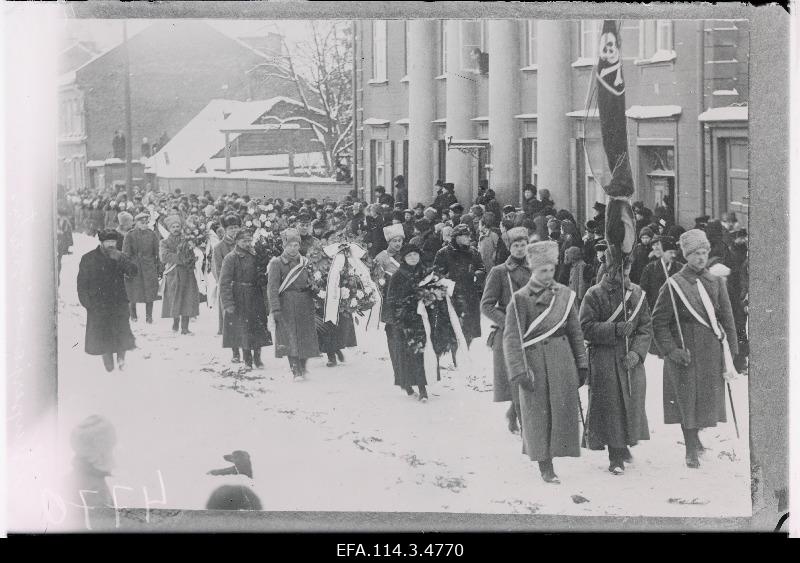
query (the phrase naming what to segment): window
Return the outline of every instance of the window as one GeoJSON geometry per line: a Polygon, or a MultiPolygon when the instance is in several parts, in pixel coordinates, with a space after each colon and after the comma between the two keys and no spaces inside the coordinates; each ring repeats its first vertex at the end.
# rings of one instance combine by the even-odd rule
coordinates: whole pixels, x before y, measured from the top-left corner
{"type": "Polygon", "coordinates": [[[387,82],[387,20],[375,20],[373,23],[372,49],[373,65],[373,82],[387,82]]]}
{"type": "Polygon", "coordinates": [[[537,24],[536,20],[527,20],[526,24],[527,26],[527,55],[526,66],[532,66],[537,64],[536,49],[536,32],[537,24]]]}
{"type": "Polygon", "coordinates": [[[640,58],[640,44],[641,22],[634,20],[623,20],[620,25],[620,38],[621,58],[624,60],[635,60],[640,58]]]}
{"type": "Polygon", "coordinates": [[[386,186],[386,177],[385,173],[386,169],[385,154],[385,141],[381,140],[371,140],[372,166],[372,186],[373,190],[377,185],[386,186]]]}
{"type": "Polygon", "coordinates": [[[659,206],[669,206],[674,219],[675,175],[675,153],[674,146],[641,146],[639,152],[640,179],[638,183],[641,194],[640,198],[648,206],[654,209],[659,206]]]}
{"type": "Polygon", "coordinates": [[[647,20],[640,23],[640,58],[645,59],[657,58],[657,55],[664,55],[672,53],[673,49],[673,28],[671,20],[647,20]]]}
{"type": "Polygon", "coordinates": [[[446,74],[447,70],[447,22],[443,20],[440,23],[440,50],[441,56],[440,65],[441,75],[446,74]]]}
{"type": "Polygon", "coordinates": [[[480,68],[480,58],[483,51],[483,47],[484,29],[480,20],[460,21],[460,41],[461,51],[460,56],[461,70],[468,71],[479,72],[480,68]]]}
{"type": "Polygon", "coordinates": [[[581,44],[580,48],[581,58],[588,59],[596,59],[598,55],[598,48],[602,27],[602,20],[581,20],[580,25],[580,36],[581,44]]]}
{"type": "Polygon", "coordinates": [[[537,138],[523,138],[523,175],[522,182],[523,186],[529,183],[537,186],[538,177],[537,138]]]}

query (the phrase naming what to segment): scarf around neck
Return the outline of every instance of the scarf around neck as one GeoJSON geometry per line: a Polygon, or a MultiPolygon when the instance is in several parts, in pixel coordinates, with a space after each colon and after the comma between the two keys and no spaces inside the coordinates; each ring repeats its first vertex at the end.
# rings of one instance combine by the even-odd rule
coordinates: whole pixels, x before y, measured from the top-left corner
{"type": "Polygon", "coordinates": [[[535,276],[531,276],[531,277],[528,283],[528,286],[533,292],[538,293],[546,289],[552,289],[554,286],[554,280],[551,280],[547,285],[538,280],[535,276]]]}

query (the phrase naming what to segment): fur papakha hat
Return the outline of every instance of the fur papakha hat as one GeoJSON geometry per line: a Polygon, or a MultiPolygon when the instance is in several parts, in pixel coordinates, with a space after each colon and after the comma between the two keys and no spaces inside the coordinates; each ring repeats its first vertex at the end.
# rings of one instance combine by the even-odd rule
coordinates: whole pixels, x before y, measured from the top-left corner
{"type": "Polygon", "coordinates": [[[515,227],[508,230],[507,233],[509,244],[509,246],[520,240],[527,242],[528,238],[528,230],[524,227],[515,227]]]}
{"type": "Polygon", "coordinates": [[[548,264],[556,266],[558,262],[558,244],[554,241],[542,241],[529,244],[527,248],[527,258],[531,271],[548,264]]]}
{"type": "Polygon", "coordinates": [[[704,248],[710,251],[710,244],[706,235],[701,229],[692,229],[680,235],[679,243],[684,256],[687,257],[694,252],[704,248]]]}
{"type": "Polygon", "coordinates": [[[400,238],[405,239],[405,232],[402,224],[394,224],[383,228],[383,232],[386,243],[396,238],[400,238]]]}

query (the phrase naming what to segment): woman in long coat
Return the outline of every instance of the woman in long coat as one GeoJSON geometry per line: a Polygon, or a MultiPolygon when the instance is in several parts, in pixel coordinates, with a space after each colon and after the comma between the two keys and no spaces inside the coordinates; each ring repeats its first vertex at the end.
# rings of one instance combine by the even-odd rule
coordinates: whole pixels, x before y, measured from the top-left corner
{"type": "Polygon", "coordinates": [[[315,322],[315,307],[311,290],[311,282],[307,259],[300,254],[301,237],[295,229],[289,229],[284,234],[284,249],[282,255],[271,259],[268,268],[268,300],[271,314],[275,322],[275,354],[277,358],[287,357],[295,379],[307,376],[306,360],[320,355],[315,322]]]}
{"type": "Polygon", "coordinates": [[[124,275],[136,275],[137,267],[115,247],[120,234],[113,230],[104,230],[99,233],[100,246],[81,257],[77,279],[78,298],[81,304],[87,311],[85,352],[90,355],[101,355],[107,371],[111,372],[114,368],[113,353],[117,354],[118,365],[121,370],[124,366],[126,352],[135,348],[135,339],[130,328],[128,302],[124,284],[124,275]]]}
{"type": "Polygon", "coordinates": [[[531,272],[526,261],[528,233],[525,227],[514,227],[507,232],[511,254],[504,263],[493,267],[488,275],[481,302],[481,311],[493,324],[493,331],[490,335],[489,340],[493,355],[493,371],[494,375],[493,394],[494,402],[512,402],[506,414],[509,430],[516,433],[519,429],[519,397],[517,385],[512,385],[508,376],[503,349],[503,335],[505,327],[506,308],[511,299],[512,294],[526,285],[531,277],[531,272]]]}
{"type": "Polygon", "coordinates": [[[549,483],[560,483],[554,469],[552,459],[556,457],[576,457],[580,456],[579,411],[578,388],[586,379],[587,359],[573,291],[553,280],[558,259],[558,244],[554,241],[542,241],[528,245],[528,263],[533,275],[527,285],[515,293],[507,308],[503,344],[507,367],[512,383],[519,385],[523,446],[523,452],[538,463],[543,479],[549,483]]]}
{"type": "Polygon", "coordinates": [[[240,230],[235,237],[236,247],[223,260],[219,287],[221,303],[224,310],[223,341],[223,348],[242,349],[245,365],[249,368],[254,366],[262,369],[261,348],[270,344],[267,329],[267,314],[262,288],[258,283],[258,274],[255,255],[252,245],[252,234],[247,230],[240,230]]]}
{"type": "Polygon", "coordinates": [[[624,474],[624,462],[632,459],[628,446],[634,446],[641,440],[649,440],[649,429],[645,410],[646,376],[643,364],[651,346],[652,330],[650,314],[644,291],[630,282],[628,275],[631,266],[630,261],[626,261],[624,279],[626,298],[624,316],[621,304],[623,299],[623,273],[619,267],[611,268],[596,285],[587,291],[580,308],[581,329],[588,344],[589,374],[589,401],[585,431],[587,446],[594,450],[602,450],[608,446],[611,473],[624,474]],[[626,338],[629,343],[626,353],[626,338]]]}
{"type": "Polygon", "coordinates": [[[424,363],[424,354],[412,349],[408,344],[407,334],[425,332],[422,318],[417,312],[416,290],[425,273],[421,260],[422,253],[419,247],[413,244],[406,244],[397,255],[401,267],[390,278],[384,309],[389,313],[389,325],[393,325],[392,337],[396,361],[395,384],[405,390],[409,397],[414,396],[413,385],[419,386],[419,401],[426,402],[428,398],[426,388],[427,382],[424,363]]]}
{"type": "Polygon", "coordinates": [[[710,245],[703,230],[693,229],[680,236],[679,243],[687,264],[661,288],[653,313],[653,329],[655,344],[659,356],[664,358],[663,396],[665,424],[681,424],[686,446],[686,465],[691,468],[699,467],[698,454],[704,450],[698,435],[698,429],[715,426],[720,422],[726,422],[725,381],[726,365],[722,340],[726,338],[731,354],[734,358],[738,351],[735,325],[725,280],[709,273],[706,267],[710,245]],[[701,291],[700,285],[708,296],[715,319],[711,319],[703,302],[705,297],[701,291]],[[673,297],[683,338],[683,342],[677,328],[673,297]],[[714,320],[719,323],[715,331],[714,320]]]}
{"type": "Polygon", "coordinates": [[[437,252],[434,261],[434,268],[437,273],[455,282],[455,288],[452,300],[454,308],[461,318],[463,332],[468,346],[473,339],[481,336],[480,305],[481,295],[486,273],[484,264],[478,251],[470,245],[471,241],[471,232],[465,224],[454,226],[452,242],[437,252]]]}
{"type": "Polygon", "coordinates": [[[180,324],[181,335],[192,334],[188,328],[190,318],[199,316],[199,290],[194,272],[195,256],[192,242],[184,237],[181,232],[182,226],[181,218],[172,214],[163,220],[170,233],[168,237],[159,243],[159,256],[164,265],[164,292],[162,306],[162,318],[173,318],[172,331],[177,332],[180,324]]]}
{"type": "Polygon", "coordinates": [[[136,216],[136,227],[125,236],[122,251],[137,266],[138,272],[136,276],[126,277],[125,284],[130,306],[130,315],[133,320],[137,319],[136,303],[145,303],[146,323],[153,323],[153,302],[157,299],[158,289],[158,278],[157,274],[158,264],[159,246],[158,235],[148,227],[149,216],[147,213],[141,213],[136,216]]]}

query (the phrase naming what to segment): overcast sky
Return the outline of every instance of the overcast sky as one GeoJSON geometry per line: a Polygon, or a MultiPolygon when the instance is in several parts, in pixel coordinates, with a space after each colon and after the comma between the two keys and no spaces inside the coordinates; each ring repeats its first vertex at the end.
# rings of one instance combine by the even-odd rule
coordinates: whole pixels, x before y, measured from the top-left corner
{"type": "MultiPolygon", "coordinates": [[[[206,20],[212,25],[229,35],[236,37],[264,35],[268,32],[278,32],[284,35],[290,44],[303,38],[306,22],[289,20],[206,20]]],[[[122,39],[122,20],[82,19],[67,19],[64,23],[64,30],[65,38],[86,41],[94,41],[100,49],[104,51],[120,43],[122,39]]],[[[155,20],[128,19],[128,36],[134,35],[155,21],[172,21],[163,19],[155,20]]]]}

